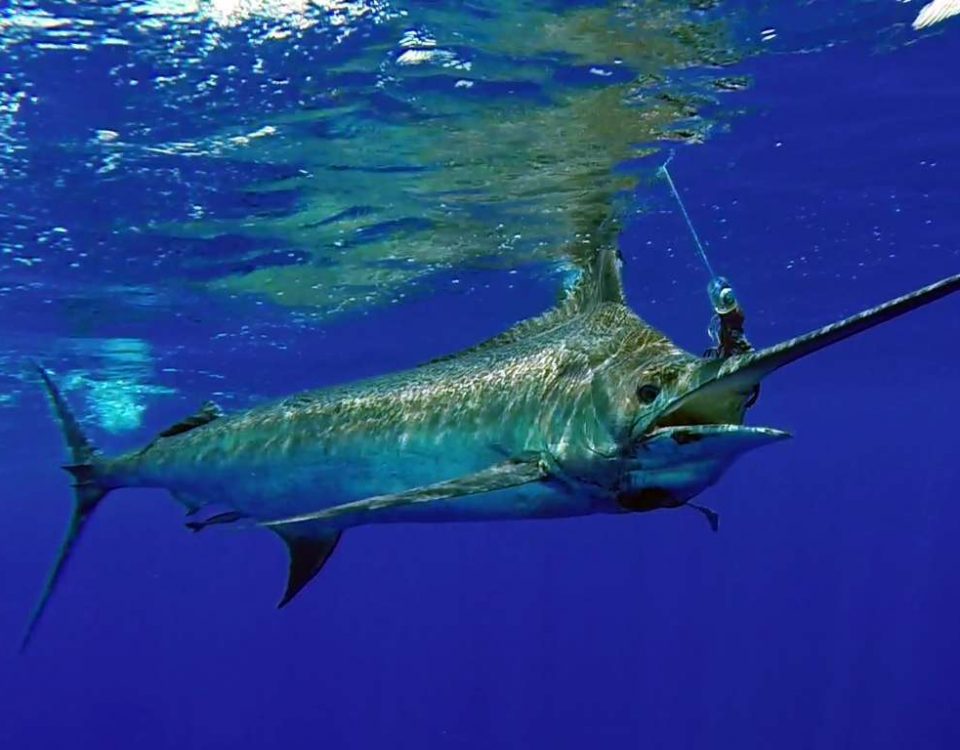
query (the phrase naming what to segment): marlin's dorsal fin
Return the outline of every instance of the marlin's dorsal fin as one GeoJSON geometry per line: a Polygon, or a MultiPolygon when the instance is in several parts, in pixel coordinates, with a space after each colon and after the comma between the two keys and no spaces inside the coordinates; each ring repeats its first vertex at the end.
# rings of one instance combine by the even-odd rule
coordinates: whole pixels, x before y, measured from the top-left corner
{"type": "Polygon", "coordinates": [[[518,323],[502,333],[477,345],[456,353],[431,360],[431,364],[525,340],[553,330],[573,317],[604,303],[625,304],[621,273],[622,262],[618,251],[611,243],[597,248],[588,262],[573,262],[578,274],[575,282],[564,288],[557,305],[539,316],[518,323]]]}
{"type": "Polygon", "coordinates": [[[184,433],[209,423],[223,416],[223,411],[217,404],[211,401],[206,401],[199,410],[167,428],[159,433],[157,437],[169,437],[184,433]]]}
{"type": "Polygon", "coordinates": [[[604,303],[626,304],[622,280],[622,258],[617,248],[611,244],[597,248],[589,262],[581,267],[580,274],[575,283],[566,293],[558,308],[566,311],[567,315],[578,314],[604,303]]]}

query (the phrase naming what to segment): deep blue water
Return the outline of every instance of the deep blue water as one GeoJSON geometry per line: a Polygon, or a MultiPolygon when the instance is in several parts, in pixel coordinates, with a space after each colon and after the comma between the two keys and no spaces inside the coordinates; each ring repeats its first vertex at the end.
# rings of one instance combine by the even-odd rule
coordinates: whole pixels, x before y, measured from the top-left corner
{"type": "MultiPolygon", "coordinates": [[[[78,133],[136,119],[180,137],[190,129],[170,113],[134,107],[101,72],[121,63],[121,48],[105,47],[72,66],[47,54],[9,56],[8,80],[28,80],[38,102],[9,133],[31,156],[11,155],[2,189],[4,247],[21,244],[43,263],[4,263],[2,444],[3,516],[0,530],[0,741],[5,748],[255,748],[314,745],[326,748],[901,748],[946,750],[960,746],[958,590],[960,514],[957,439],[960,299],[947,299],[794,365],[768,380],[748,422],[789,429],[796,439],[746,457],[701,499],[722,512],[719,535],[690,512],[546,522],[368,527],[350,532],[321,576],[288,609],[275,611],[286,565],[281,545],[267,532],[186,534],[181,509],[160,492],[119,491],[97,512],[29,652],[18,657],[15,647],[66,520],[69,497],[59,436],[21,361],[35,355],[62,371],[123,368],[90,341],[148,342],[151,364],[134,361],[136,379],[171,391],[141,394],[145,408],[128,431],[104,429],[83,380],[68,395],[108,450],[139,444],[216,391],[227,406],[405,367],[478,341],[551,304],[557,277],[529,265],[515,273],[478,263],[443,271],[401,303],[315,318],[308,311],[208,293],[200,284],[214,267],[263,262],[264,249],[241,238],[212,241],[134,236],[116,224],[175,217],[174,203],[205,198],[225,217],[284,211],[289,196],[272,195],[273,205],[243,203],[236,184],[269,167],[211,158],[176,164],[176,179],[157,168],[102,174],[77,168],[78,133]],[[37,240],[37,220],[68,228],[72,248],[60,252],[37,240]],[[73,272],[68,261],[79,251],[93,256],[73,272]],[[113,283],[138,286],[133,303],[113,283]],[[159,280],[178,278],[176,297],[159,280]]],[[[715,265],[738,285],[754,343],[772,343],[959,271],[960,94],[960,22],[922,34],[889,25],[911,21],[917,3],[843,3],[846,25],[802,24],[804,5],[766,12],[762,22],[780,27],[783,46],[749,57],[730,72],[751,77],[752,86],[717,105],[716,118],[727,123],[700,145],[680,147],[671,168],[715,265]]],[[[664,184],[647,177],[635,191],[636,214],[620,234],[633,309],[694,352],[706,346],[705,274],[664,184]]],[[[240,86],[223,93],[223,110],[255,107],[257,94],[240,86]]],[[[324,61],[324,50],[281,61],[287,71],[324,61]]]]}

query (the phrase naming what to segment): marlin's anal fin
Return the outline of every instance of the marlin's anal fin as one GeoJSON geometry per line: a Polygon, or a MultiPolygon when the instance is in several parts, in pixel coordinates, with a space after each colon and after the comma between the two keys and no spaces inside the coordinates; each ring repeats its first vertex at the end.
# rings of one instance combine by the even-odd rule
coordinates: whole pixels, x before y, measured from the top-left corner
{"type": "Polygon", "coordinates": [[[295,536],[282,531],[276,531],[287,547],[289,555],[289,571],[286,589],[277,608],[282,608],[292,600],[320,571],[333,552],[341,536],[341,532],[337,531],[318,536],[295,536]]]}
{"type": "Polygon", "coordinates": [[[494,465],[478,472],[447,481],[415,488],[401,493],[376,496],[331,507],[315,512],[264,522],[263,526],[275,528],[312,521],[324,522],[345,515],[362,516],[366,514],[402,506],[441,501],[452,501],[458,498],[517,487],[546,479],[548,472],[545,461],[539,458],[527,460],[513,460],[494,465]]]}
{"type": "Polygon", "coordinates": [[[687,502],[686,506],[691,508],[699,512],[705,517],[713,532],[719,532],[719,514],[715,511],[707,507],[687,502]]]}

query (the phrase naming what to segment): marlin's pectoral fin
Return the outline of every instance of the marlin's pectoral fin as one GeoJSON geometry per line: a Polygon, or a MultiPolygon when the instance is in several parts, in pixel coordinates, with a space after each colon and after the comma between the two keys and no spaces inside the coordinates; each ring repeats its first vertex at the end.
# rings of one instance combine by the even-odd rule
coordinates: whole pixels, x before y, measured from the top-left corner
{"type": "Polygon", "coordinates": [[[377,496],[347,503],[311,513],[263,522],[264,527],[281,527],[311,521],[328,521],[344,515],[360,515],[403,506],[430,502],[454,500],[463,497],[512,488],[544,480],[548,475],[545,462],[539,459],[502,462],[478,472],[447,481],[415,488],[404,492],[377,496]]]}

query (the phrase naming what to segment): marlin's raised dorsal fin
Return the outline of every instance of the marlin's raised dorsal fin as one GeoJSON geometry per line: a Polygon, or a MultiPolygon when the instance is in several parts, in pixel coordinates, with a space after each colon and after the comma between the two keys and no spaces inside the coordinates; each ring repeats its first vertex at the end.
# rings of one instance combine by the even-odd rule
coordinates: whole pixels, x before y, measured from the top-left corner
{"type": "Polygon", "coordinates": [[[574,284],[566,291],[557,309],[564,312],[569,316],[581,313],[603,303],[626,304],[621,275],[622,259],[617,248],[611,244],[596,249],[589,262],[579,266],[580,272],[574,284]]]}
{"type": "Polygon", "coordinates": [[[596,248],[589,259],[582,262],[575,258],[571,258],[578,275],[573,283],[564,287],[557,305],[539,316],[518,323],[502,333],[477,345],[457,353],[431,360],[431,364],[478,352],[485,351],[531,338],[553,330],[573,317],[589,310],[602,303],[625,304],[621,273],[622,262],[618,250],[611,244],[596,248]]]}
{"type": "Polygon", "coordinates": [[[188,416],[167,428],[159,433],[157,437],[169,437],[184,433],[209,423],[223,416],[223,411],[218,405],[211,401],[206,401],[198,411],[188,416]]]}

